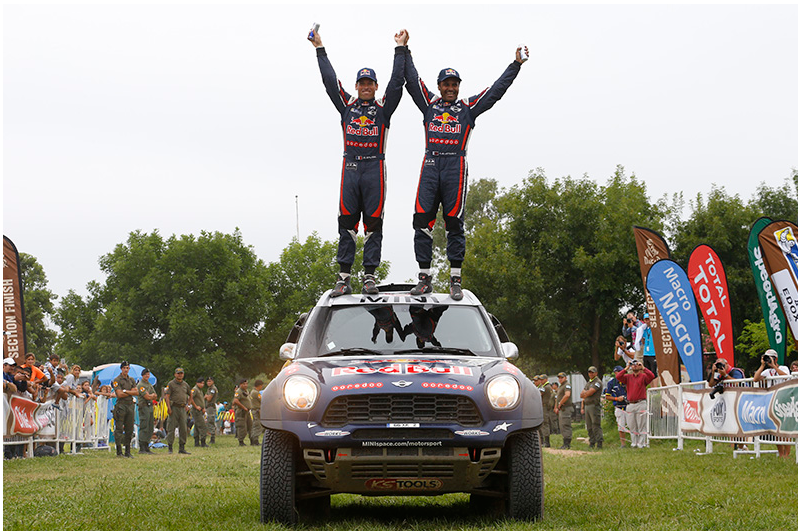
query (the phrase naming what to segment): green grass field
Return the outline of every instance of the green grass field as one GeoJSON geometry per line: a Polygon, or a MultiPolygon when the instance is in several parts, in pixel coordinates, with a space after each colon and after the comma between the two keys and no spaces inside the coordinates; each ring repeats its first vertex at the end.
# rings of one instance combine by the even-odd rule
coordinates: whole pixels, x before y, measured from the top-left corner
{"type": "MultiPolygon", "coordinates": [[[[331,519],[302,529],[371,530],[584,529],[608,530],[625,529],[668,530],[693,529],[743,531],[753,529],[776,531],[795,529],[798,521],[798,467],[793,459],[782,460],[770,455],[759,459],[733,458],[730,445],[715,445],[715,454],[703,456],[694,455],[695,443],[678,453],[671,441],[654,441],[649,450],[619,450],[617,433],[605,433],[605,450],[588,452],[585,444],[577,442],[571,448],[586,452],[544,453],[545,513],[543,521],[533,524],[490,519],[470,513],[467,495],[369,498],[352,495],[333,495],[331,519]]],[[[188,448],[192,455],[167,455],[165,449],[154,455],[122,460],[105,451],[86,450],[84,455],[5,461],[3,467],[3,528],[7,530],[121,530],[279,529],[283,526],[260,526],[258,494],[259,447],[239,448],[232,436],[223,436],[212,449],[194,448],[191,439],[188,448]]],[[[585,436],[585,429],[577,425],[576,436],[585,436]]],[[[561,444],[561,437],[552,435],[552,443],[561,444]]]]}

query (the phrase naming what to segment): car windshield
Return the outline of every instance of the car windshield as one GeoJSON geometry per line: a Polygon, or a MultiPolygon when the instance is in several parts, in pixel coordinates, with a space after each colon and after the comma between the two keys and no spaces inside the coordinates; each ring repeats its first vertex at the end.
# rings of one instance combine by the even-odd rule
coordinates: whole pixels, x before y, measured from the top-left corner
{"type": "Polygon", "coordinates": [[[298,357],[303,358],[330,355],[371,355],[402,353],[440,351],[445,354],[448,348],[452,354],[471,354],[479,356],[498,356],[485,319],[477,307],[414,304],[406,305],[377,304],[375,305],[337,306],[329,308],[319,308],[312,321],[305,327],[299,347],[298,357]]]}

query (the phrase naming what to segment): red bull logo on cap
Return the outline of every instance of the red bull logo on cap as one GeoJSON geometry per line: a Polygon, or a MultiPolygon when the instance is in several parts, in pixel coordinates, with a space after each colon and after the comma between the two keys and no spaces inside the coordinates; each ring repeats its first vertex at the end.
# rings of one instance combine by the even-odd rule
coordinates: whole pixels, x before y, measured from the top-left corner
{"type": "Polygon", "coordinates": [[[376,125],[375,121],[365,116],[361,116],[359,117],[353,117],[350,123],[347,127],[346,133],[349,135],[364,136],[379,136],[379,127],[376,125]],[[352,123],[357,126],[358,127],[353,127],[352,123]]]}
{"type": "Polygon", "coordinates": [[[364,68],[358,73],[359,77],[370,76],[372,75],[370,70],[364,68]]]}
{"type": "Polygon", "coordinates": [[[441,115],[434,115],[432,120],[429,124],[428,130],[431,132],[458,134],[461,132],[461,127],[458,117],[447,112],[445,112],[441,115]],[[436,125],[431,122],[438,122],[442,125],[436,125]]]}

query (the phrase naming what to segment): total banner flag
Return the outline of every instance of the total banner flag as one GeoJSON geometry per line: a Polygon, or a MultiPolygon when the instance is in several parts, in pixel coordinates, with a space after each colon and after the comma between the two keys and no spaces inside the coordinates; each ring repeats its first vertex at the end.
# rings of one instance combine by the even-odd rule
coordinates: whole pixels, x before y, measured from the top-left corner
{"type": "Polygon", "coordinates": [[[4,427],[3,436],[17,435],[30,436],[35,434],[47,427],[54,425],[56,410],[53,401],[43,403],[35,402],[17,395],[8,396],[4,392],[3,397],[4,427]]]}
{"type": "Polygon", "coordinates": [[[786,320],[780,306],[766,267],[762,250],[759,244],[758,237],[763,228],[772,222],[771,218],[763,217],[756,220],[750,231],[748,241],[748,255],[764,318],[770,347],[777,352],[779,364],[785,364],[786,346],[787,342],[786,333],[786,320]]]}
{"type": "Polygon", "coordinates": [[[686,368],[691,381],[696,382],[704,380],[701,339],[697,305],[688,276],[676,262],[666,259],[657,262],[649,269],[647,280],[647,287],[661,315],[667,323],[668,334],[662,339],[676,347],[686,368]]]}
{"type": "Polygon", "coordinates": [[[798,349],[798,238],[798,226],[788,221],[774,221],[764,227],[758,235],[765,266],[772,282],[793,337],[798,349]]]}
{"type": "Polygon", "coordinates": [[[725,360],[734,368],[734,341],[731,310],[727,281],[723,265],[717,253],[708,245],[703,244],[696,247],[690,255],[687,273],[715,349],[716,356],[725,360]]]}
{"type": "Polygon", "coordinates": [[[778,436],[798,438],[798,379],[792,379],[769,388],[725,387],[723,393],[716,393],[711,397],[712,389],[686,390],[682,391],[683,407],[680,426],[683,433],[697,431],[705,435],[714,435],[738,437],[772,434],[778,436]]]}

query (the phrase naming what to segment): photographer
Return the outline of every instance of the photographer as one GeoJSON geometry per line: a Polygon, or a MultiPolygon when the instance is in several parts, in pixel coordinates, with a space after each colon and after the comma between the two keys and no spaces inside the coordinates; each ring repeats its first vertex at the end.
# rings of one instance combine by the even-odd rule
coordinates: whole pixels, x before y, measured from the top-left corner
{"type": "Polygon", "coordinates": [[[643,448],[648,446],[647,433],[647,387],[655,378],[654,374],[643,366],[639,360],[632,360],[626,368],[616,373],[616,380],[627,388],[627,425],[631,435],[631,448],[643,448]]]}
{"type": "MultiPolygon", "coordinates": [[[[765,382],[761,385],[765,387],[782,382],[779,381],[775,382],[768,382],[765,378],[779,376],[785,376],[789,375],[789,369],[785,366],[779,366],[777,362],[777,353],[774,349],[769,349],[761,356],[761,363],[754,376],[754,382],[765,382]]],[[[785,458],[789,458],[790,445],[776,445],[779,457],[785,458]]]]}
{"type": "Polygon", "coordinates": [[[624,366],[628,365],[631,360],[634,359],[635,353],[633,350],[629,349],[626,341],[624,336],[617,336],[615,344],[616,351],[614,355],[614,358],[616,361],[623,360],[624,366]]]}
{"type": "Polygon", "coordinates": [[[744,379],[745,375],[741,369],[734,367],[730,367],[725,359],[718,358],[713,365],[708,382],[708,387],[713,387],[727,380],[735,380],[744,379]]]}

